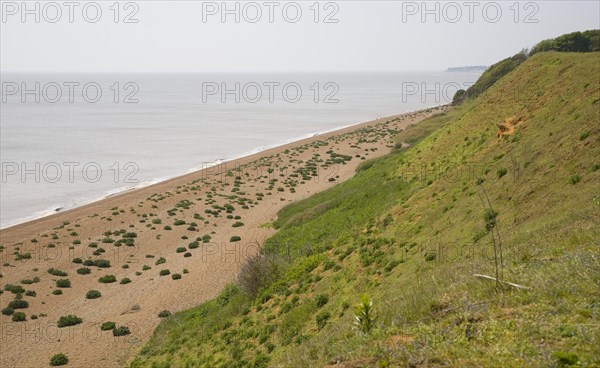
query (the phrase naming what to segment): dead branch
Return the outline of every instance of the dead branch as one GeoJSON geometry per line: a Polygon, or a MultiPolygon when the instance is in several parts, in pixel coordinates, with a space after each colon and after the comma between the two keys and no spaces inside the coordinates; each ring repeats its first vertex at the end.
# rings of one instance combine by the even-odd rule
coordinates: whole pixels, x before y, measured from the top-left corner
{"type": "Polygon", "coordinates": [[[501,283],[501,284],[510,286],[519,289],[529,290],[533,288],[530,287],[521,285],[513,283],[503,281],[491,276],[480,274],[473,274],[473,276],[478,278],[482,278],[495,281],[501,283]]]}

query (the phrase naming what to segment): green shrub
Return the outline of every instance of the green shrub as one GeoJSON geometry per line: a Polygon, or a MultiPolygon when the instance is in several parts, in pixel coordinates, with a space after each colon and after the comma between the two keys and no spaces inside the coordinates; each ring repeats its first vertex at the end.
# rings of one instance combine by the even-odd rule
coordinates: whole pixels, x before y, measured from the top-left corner
{"type": "Polygon", "coordinates": [[[86,294],[86,298],[89,299],[94,299],[99,298],[102,296],[100,291],[96,290],[89,290],[86,294]]]}
{"type": "Polygon", "coordinates": [[[25,289],[19,285],[16,285],[8,284],[4,286],[4,290],[7,291],[8,291],[14,294],[24,293],[25,291],[25,289]]]}
{"type": "Polygon", "coordinates": [[[233,225],[231,226],[235,228],[238,227],[244,226],[244,223],[239,221],[236,222],[232,224],[233,225]]]}
{"type": "Polygon", "coordinates": [[[174,280],[178,280],[182,278],[181,274],[175,273],[176,274],[172,274],[172,279],[174,280]]]}
{"type": "Polygon", "coordinates": [[[165,276],[170,274],[170,270],[168,269],[162,269],[164,270],[160,270],[159,273],[160,276],[165,276]]]}
{"type": "Polygon", "coordinates": [[[55,295],[61,295],[63,294],[62,290],[58,289],[54,290],[53,290],[52,294],[55,295]]]}
{"type": "Polygon", "coordinates": [[[82,319],[74,315],[68,315],[64,316],[61,316],[57,322],[57,327],[61,328],[64,327],[73,326],[82,323],[82,319]]]}
{"type": "Polygon", "coordinates": [[[110,322],[110,321],[108,322],[104,322],[100,327],[100,328],[102,331],[113,330],[116,326],[114,322],[110,322]]]}
{"type": "Polygon", "coordinates": [[[51,367],[52,366],[60,366],[68,364],[69,361],[67,356],[64,354],[60,353],[52,356],[49,363],[51,367]]]}
{"type": "Polygon", "coordinates": [[[179,247],[176,249],[176,253],[182,253],[186,252],[187,249],[184,247],[179,247]]]}
{"type": "Polygon", "coordinates": [[[429,262],[435,260],[436,258],[436,253],[434,252],[426,252],[424,256],[425,261],[429,262]]]}
{"type": "Polygon", "coordinates": [[[16,309],[25,309],[29,307],[29,303],[25,300],[21,299],[14,299],[16,300],[12,300],[8,305],[9,308],[16,309]]]}
{"type": "Polygon", "coordinates": [[[10,307],[5,307],[7,308],[2,309],[1,313],[4,315],[8,316],[13,314],[14,310],[14,309],[10,307]]]}
{"type": "Polygon", "coordinates": [[[60,288],[69,288],[71,287],[71,283],[70,280],[66,279],[58,279],[60,280],[56,280],[56,286],[60,288]]]}
{"type": "Polygon", "coordinates": [[[117,281],[116,277],[113,275],[107,275],[100,277],[98,281],[101,283],[112,283],[117,281]]]}
{"type": "Polygon", "coordinates": [[[87,267],[83,267],[76,270],[77,274],[84,275],[90,274],[91,273],[91,269],[87,267]]]}
{"type": "Polygon", "coordinates": [[[101,268],[107,268],[111,267],[110,261],[108,260],[103,259],[99,259],[94,261],[94,266],[101,268]]]}
{"type": "Polygon", "coordinates": [[[62,277],[67,276],[67,272],[62,271],[58,269],[52,268],[51,268],[47,270],[48,273],[54,276],[58,276],[62,277]]]}
{"type": "Polygon", "coordinates": [[[131,282],[131,279],[130,279],[126,277],[122,279],[121,278],[120,284],[127,284],[131,282]]]}
{"type": "Polygon", "coordinates": [[[77,257],[78,258],[74,258],[72,261],[73,263],[78,264],[82,264],[83,262],[83,260],[81,258],[77,257]]]}
{"type": "Polygon", "coordinates": [[[563,367],[575,365],[579,360],[578,356],[574,353],[569,352],[555,351],[552,355],[557,361],[559,367],[563,367]]]}
{"type": "Polygon", "coordinates": [[[581,180],[581,176],[579,174],[575,174],[570,177],[570,181],[571,185],[574,185],[580,182],[581,180]]]}
{"type": "Polygon", "coordinates": [[[544,40],[540,42],[532,48],[529,54],[530,56],[540,52],[556,51],[559,52],[589,52],[598,51],[597,39],[599,30],[591,30],[593,31],[580,32],[576,32],[565,34],[553,39],[544,40]]]}
{"type": "Polygon", "coordinates": [[[171,312],[167,310],[164,310],[158,313],[158,317],[163,318],[165,318],[171,316],[171,312]]]}
{"type": "Polygon", "coordinates": [[[320,308],[327,304],[329,300],[328,296],[325,294],[321,294],[316,296],[315,301],[318,308],[320,308]]]}
{"type": "Polygon", "coordinates": [[[130,331],[128,327],[124,326],[118,326],[120,327],[115,327],[113,330],[113,336],[117,336],[116,337],[120,336],[124,336],[130,334],[130,331]]]}
{"type": "Polygon", "coordinates": [[[241,240],[241,237],[239,236],[233,236],[230,238],[230,242],[236,242],[241,240]]]}
{"type": "Polygon", "coordinates": [[[330,312],[322,311],[316,316],[316,323],[319,329],[321,329],[324,327],[331,316],[330,312]]]}
{"type": "Polygon", "coordinates": [[[19,322],[26,321],[26,315],[22,312],[15,312],[12,316],[12,321],[15,322],[19,322]]]}
{"type": "Polygon", "coordinates": [[[155,265],[158,265],[166,263],[166,259],[162,257],[160,257],[155,263],[155,265]]]}

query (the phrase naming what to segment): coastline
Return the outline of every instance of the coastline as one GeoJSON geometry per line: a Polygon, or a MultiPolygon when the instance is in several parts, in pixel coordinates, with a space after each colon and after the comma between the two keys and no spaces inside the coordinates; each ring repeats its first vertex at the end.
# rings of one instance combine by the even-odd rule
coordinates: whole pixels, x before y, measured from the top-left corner
{"type": "Polygon", "coordinates": [[[0,228],[0,240],[3,232],[34,226],[39,222],[51,221],[57,217],[68,216],[75,212],[99,205],[104,201],[111,200],[120,196],[155,187],[159,190],[163,185],[168,185],[201,173],[203,171],[219,165],[242,165],[278,150],[308,143],[315,139],[328,138],[332,135],[343,134],[352,130],[400,117],[423,113],[432,109],[446,108],[447,104],[410,112],[382,117],[364,122],[344,126],[325,131],[306,134],[299,138],[292,138],[281,143],[276,143],[271,146],[261,147],[231,158],[225,158],[190,169],[185,172],[171,177],[151,179],[143,183],[137,184],[132,187],[112,190],[107,193],[88,199],[84,199],[72,206],[57,207],[37,212],[39,216],[34,214],[8,226],[0,228]]]}
{"type": "MultiPolygon", "coordinates": [[[[128,187],[116,188],[95,196],[91,195],[88,197],[73,201],[71,204],[62,204],[38,211],[31,215],[14,220],[14,222],[4,227],[0,226],[0,231],[9,229],[16,226],[25,224],[82,207],[95,204],[106,199],[133,191],[139,190],[171,180],[175,179],[223,164],[229,163],[262,153],[269,150],[289,145],[293,145],[299,142],[361,125],[366,124],[382,119],[391,118],[404,114],[400,114],[360,123],[347,125],[323,131],[305,134],[301,136],[283,140],[283,141],[266,146],[262,146],[229,158],[221,158],[211,162],[206,162],[200,165],[171,176],[154,178],[145,181],[128,187]]],[[[414,111],[416,112],[423,111],[428,109],[414,111]]]]}
{"type": "Polygon", "coordinates": [[[0,240],[4,262],[1,272],[4,284],[19,284],[21,280],[39,278],[39,282],[24,285],[28,291],[36,291],[37,297],[28,297],[27,322],[12,322],[9,316],[0,315],[0,322],[10,328],[29,331],[54,325],[59,317],[71,314],[83,318],[83,324],[68,331],[74,338],[43,338],[36,342],[26,337],[7,340],[5,352],[0,358],[0,366],[13,366],[17,361],[24,367],[46,366],[50,356],[58,352],[66,353],[75,366],[112,368],[123,367],[152,334],[161,319],[156,316],[162,310],[175,312],[193,307],[216,296],[227,284],[235,279],[246,260],[257,253],[264,241],[276,232],[270,225],[277,217],[278,211],[289,203],[301,200],[351,178],[360,163],[389,153],[394,145],[393,135],[397,132],[445,110],[447,105],[380,118],[295,141],[137,189],[119,193],[96,202],[0,230],[0,240]],[[132,328],[132,338],[115,338],[109,332],[101,332],[92,345],[89,340],[89,331],[99,331],[99,326],[108,320],[132,328]],[[72,284],[59,295],[53,295],[56,279],[48,269],[58,269],[67,273],[72,284]],[[81,264],[77,260],[110,260],[110,268],[100,268],[92,265],[90,274],[79,274],[81,264]],[[108,237],[117,239],[125,232],[136,233],[133,247],[103,241],[108,237]],[[117,280],[129,279],[128,283],[100,283],[98,277],[111,274],[117,280]],[[101,298],[91,300],[85,299],[86,291],[98,289],[102,294],[101,298]],[[319,173],[296,174],[319,161],[319,173]],[[158,273],[167,270],[182,277],[176,280],[158,273]],[[30,253],[31,258],[19,259],[14,255],[30,253]],[[194,239],[201,240],[198,248],[189,246],[194,239]],[[178,250],[187,245],[188,257],[178,250]],[[241,168],[237,177],[228,171],[241,168]],[[210,234],[210,241],[202,242],[203,237],[210,234]],[[107,351],[113,352],[109,357],[103,355],[107,351]],[[177,226],[182,219],[186,226],[177,226]],[[234,226],[237,220],[243,224],[234,226]]]}

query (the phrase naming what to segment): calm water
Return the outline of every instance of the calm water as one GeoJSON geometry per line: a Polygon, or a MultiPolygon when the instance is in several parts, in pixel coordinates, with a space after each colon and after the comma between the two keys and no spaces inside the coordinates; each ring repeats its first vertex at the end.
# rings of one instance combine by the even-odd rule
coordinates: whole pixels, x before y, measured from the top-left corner
{"type": "Polygon", "coordinates": [[[1,196],[0,228],[93,201],[129,188],[142,186],[182,174],[219,160],[227,160],[315,134],[381,117],[449,103],[458,86],[466,88],[478,78],[479,73],[416,72],[412,73],[338,74],[192,74],[58,74],[54,75],[2,74],[2,101],[0,113],[1,196]]]}

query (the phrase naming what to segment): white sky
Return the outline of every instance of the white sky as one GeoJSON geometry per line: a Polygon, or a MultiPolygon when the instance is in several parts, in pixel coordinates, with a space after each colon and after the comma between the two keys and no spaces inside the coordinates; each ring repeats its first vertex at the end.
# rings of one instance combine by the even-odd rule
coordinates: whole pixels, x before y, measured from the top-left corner
{"type": "Polygon", "coordinates": [[[1,1],[2,17],[0,25],[0,71],[97,72],[255,72],[369,71],[443,70],[450,66],[489,65],[541,40],[574,31],[600,28],[600,1],[486,1],[426,2],[429,9],[439,8],[439,23],[431,13],[422,23],[423,2],[391,1],[325,1],[318,3],[320,22],[315,22],[315,1],[273,2],[258,1],[249,5],[245,2],[227,1],[228,8],[240,7],[240,22],[236,23],[233,15],[228,15],[225,22],[221,21],[222,2],[144,0],[119,3],[118,23],[114,22],[114,1],[96,1],[103,12],[97,23],[92,23],[83,19],[82,10],[87,4],[89,19],[95,18],[95,3],[74,1],[73,22],[69,22],[69,7],[61,0],[53,4],[29,0],[27,6],[33,10],[38,3],[40,22],[36,23],[34,14],[27,15],[23,24],[21,1],[1,1]],[[138,23],[122,23],[123,17],[134,11],[138,23]],[[325,16],[333,11],[338,23],[323,23],[325,16]],[[297,23],[290,21],[298,7],[303,11],[297,23]],[[255,17],[257,7],[263,12],[262,16],[255,24],[248,21],[255,17]],[[47,22],[55,17],[57,7],[63,12],[56,23],[47,22]],[[498,6],[503,12],[493,24],[498,6]],[[283,8],[287,5],[288,20],[283,17],[283,8]],[[269,9],[273,9],[273,22],[269,22],[269,9]],[[458,19],[457,8],[463,13],[458,19]]]}

